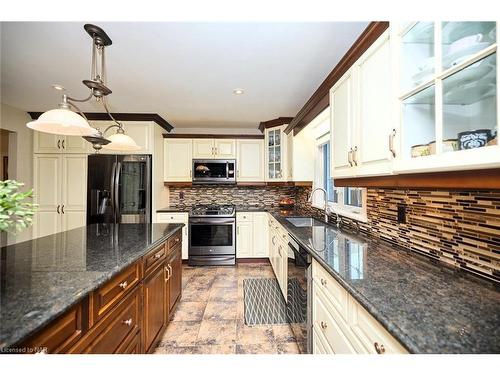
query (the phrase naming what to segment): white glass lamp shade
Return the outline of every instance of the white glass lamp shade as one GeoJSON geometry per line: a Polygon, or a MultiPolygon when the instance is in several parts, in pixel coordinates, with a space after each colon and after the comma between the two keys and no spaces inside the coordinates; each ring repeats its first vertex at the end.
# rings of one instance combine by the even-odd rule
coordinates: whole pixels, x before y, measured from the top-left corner
{"type": "Polygon", "coordinates": [[[82,116],[68,109],[62,108],[58,109],[54,109],[43,113],[37,120],[27,123],[27,127],[37,131],[54,134],[73,136],[88,136],[93,135],[96,131],[82,116]]]}
{"type": "Polygon", "coordinates": [[[107,138],[111,143],[102,146],[104,149],[118,151],[137,151],[141,149],[132,138],[125,134],[121,133],[115,133],[107,138]]]}

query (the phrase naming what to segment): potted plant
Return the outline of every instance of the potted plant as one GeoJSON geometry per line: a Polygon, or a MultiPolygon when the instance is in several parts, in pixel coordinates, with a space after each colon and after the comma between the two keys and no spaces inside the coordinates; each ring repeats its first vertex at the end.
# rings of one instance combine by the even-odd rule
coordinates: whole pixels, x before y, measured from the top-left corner
{"type": "Polygon", "coordinates": [[[18,190],[25,184],[14,180],[6,180],[4,181],[0,181],[0,232],[18,232],[25,228],[29,227],[32,223],[33,216],[37,205],[30,202],[34,192],[31,190],[24,192],[18,190]]]}

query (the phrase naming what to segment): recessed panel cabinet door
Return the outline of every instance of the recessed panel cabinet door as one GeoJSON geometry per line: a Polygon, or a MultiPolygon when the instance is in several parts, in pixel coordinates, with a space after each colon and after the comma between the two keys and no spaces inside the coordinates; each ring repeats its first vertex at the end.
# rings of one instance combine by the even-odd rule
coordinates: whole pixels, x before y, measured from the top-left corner
{"type": "Polygon", "coordinates": [[[254,212],[253,233],[253,256],[260,258],[265,258],[269,256],[269,239],[268,241],[269,234],[268,213],[264,212],[254,212]]]}
{"type": "Polygon", "coordinates": [[[64,153],[93,153],[92,145],[86,140],[79,136],[65,136],[62,144],[62,148],[64,153]]]}
{"type": "Polygon", "coordinates": [[[237,181],[246,181],[255,182],[264,181],[264,140],[237,140],[237,181]]]}
{"type": "Polygon", "coordinates": [[[33,132],[34,146],[34,153],[62,153],[62,141],[64,138],[64,136],[36,131],[33,132]]]}
{"type": "Polygon", "coordinates": [[[164,181],[171,182],[188,182],[192,181],[192,139],[164,139],[164,181]]]}
{"type": "Polygon", "coordinates": [[[385,32],[370,48],[361,58],[359,64],[359,104],[360,112],[359,137],[356,143],[359,149],[357,157],[359,166],[356,172],[357,176],[364,176],[389,174],[391,170],[391,162],[390,139],[395,124],[393,92],[389,33],[385,32]]]}
{"type": "Polygon", "coordinates": [[[163,266],[159,266],[156,271],[145,279],[144,284],[144,301],[143,305],[144,311],[144,347],[146,352],[150,350],[153,344],[156,340],[159,334],[167,323],[168,315],[168,286],[165,268],[163,266]]]}
{"type": "Polygon", "coordinates": [[[232,139],[215,139],[214,142],[215,149],[215,153],[216,157],[221,159],[223,158],[232,159],[236,158],[236,140],[232,139]]]}
{"type": "Polygon", "coordinates": [[[215,147],[213,139],[193,139],[193,158],[198,159],[211,159],[215,158],[215,147]]]}
{"type": "Polygon", "coordinates": [[[175,304],[181,296],[182,284],[182,265],[181,246],[177,245],[174,249],[171,255],[171,257],[168,263],[171,274],[170,273],[169,286],[169,311],[173,311],[172,310],[175,304]]]}
{"type": "Polygon", "coordinates": [[[350,68],[332,89],[330,93],[331,127],[331,139],[332,167],[331,172],[333,178],[353,176],[355,171],[351,168],[350,153],[354,136],[354,99],[353,95],[354,83],[354,70],[350,68]]]}
{"type": "Polygon", "coordinates": [[[62,201],[64,212],[75,211],[86,211],[87,191],[87,155],[67,155],[62,158],[62,201]]]}
{"type": "Polygon", "coordinates": [[[252,248],[253,226],[253,222],[238,222],[237,225],[236,243],[237,253],[237,258],[247,258],[252,257],[252,248]]]}

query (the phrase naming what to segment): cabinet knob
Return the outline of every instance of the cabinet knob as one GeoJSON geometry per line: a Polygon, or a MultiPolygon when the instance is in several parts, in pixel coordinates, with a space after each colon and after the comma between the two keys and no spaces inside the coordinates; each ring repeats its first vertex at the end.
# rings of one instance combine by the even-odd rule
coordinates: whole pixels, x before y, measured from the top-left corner
{"type": "Polygon", "coordinates": [[[384,354],[385,352],[385,348],[383,344],[378,344],[376,341],[374,344],[375,349],[378,354],[384,354]]]}
{"type": "Polygon", "coordinates": [[[178,236],[175,240],[176,244],[177,243],[181,240],[180,239],[178,236]]]}
{"type": "Polygon", "coordinates": [[[132,324],[132,318],[130,318],[128,319],[123,321],[123,325],[124,324],[128,326],[131,326],[132,324]]]}
{"type": "Polygon", "coordinates": [[[321,278],[321,285],[326,286],[327,285],[327,281],[325,279],[321,278]]]}
{"type": "Polygon", "coordinates": [[[322,329],[326,329],[327,328],[327,324],[324,322],[322,321],[321,320],[320,325],[322,329]]]}
{"type": "Polygon", "coordinates": [[[120,288],[125,289],[126,289],[127,285],[128,287],[128,283],[129,282],[125,281],[119,284],[119,286],[120,288]]]}
{"type": "Polygon", "coordinates": [[[157,259],[159,259],[162,255],[162,254],[160,251],[159,253],[155,254],[154,258],[157,259]]]}

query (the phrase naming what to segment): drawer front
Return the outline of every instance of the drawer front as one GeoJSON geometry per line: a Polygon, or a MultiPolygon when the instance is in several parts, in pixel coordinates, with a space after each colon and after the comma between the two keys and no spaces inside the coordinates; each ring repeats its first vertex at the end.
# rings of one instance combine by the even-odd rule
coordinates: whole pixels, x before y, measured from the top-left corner
{"type": "Polygon", "coordinates": [[[167,243],[168,245],[168,252],[169,252],[177,245],[181,243],[182,243],[182,231],[181,229],[177,231],[168,239],[167,243]]]}
{"type": "Polygon", "coordinates": [[[186,213],[158,213],[157,216],[157,221],[160,223],[184,223],[188,221],[188,214],[186,213]]]}
{"type": "Polygon", "coordinates": [[[341,319],[337,322],[328,310],[327,304],[325,304],[325,297],[316,289],[313,295],[313,326],[317,331],[322,333],[326,341],[332,349],[334,353],[341,354],[353,354],[357,353],[356,348],[345,334],[345,326],[343,330],[340,325],[344,324],[341,319]]]}
{"type": "Polygon", "coordinates": [[[142,311],[141,296],[142,298],[141,288],[138,287],[117,305],[105,318],[101,320],[77,346],[73,350],[73,352],[80,353],[107,354],[119,352],[120,349],[124,350],[129,345],[124,345],[125,341],[127,343],[140,332],[142,311]]]}
{"type": "Polygon", "coordinates": [[[350,318],[349,316],[351,330],[356,338],[368,353],[389,354],[398,354],[407,353],[407,350],[370,314],[356,301],[351,296],[349,301],[350,307],[350,318]]]}
{"type": "Polygon", "coordinates": [[[166,243],[163,244],[147,254],[144,258],[144,274],[147,275],[152,271],[159,265],[163,263],[167,256],[167,252],[166,243]]]}
{"type": "Polygon", "coordinates": [[[133,335],[131,339],[129,341],[128,339],[124,341],[122,345],[119,347],[115,353],[124,354],[140,354],[142,353],[141,346],[141,338],[140,333],[136,333],[138,334],[133,335]]]}
{"type": "Polygon", "coordinates": [[[313,279],[316,287],[327,297],[328,301],[338,312],[342,318],[347,322],[348,300],[349,295],[347,291],[330,275],[327,272],[320,264],[315,261],[313,263],[313,279]]]}
{"type": "Polygon", "coordinates": [[[253,221],[253,213],[249,212],[237,212],[236,215],[236,220],[240,222],[249,222],[253,221]]]}
{"type": "Polygon", "coordinates": [[[325,336],[314,327],[312,331],[313,331],[313,354],[334,354],[333,350],[330,347],[326,342],[325,336]]]}
{"type": "Polygon", "coordinates": [[[136,262],[104,285],[92,293],[92,317],[94,323],[101,319],[103,315],[107,313],[112,308],[131,290],[141,281],[141,266],[139,262],[136,262]]]}
{"type": "Polygon", "coordinates": [[[64,353],[82,337],[88,327],[88,299],[83,302],[79,303],[52,323],[23,345],[37,351],[43,351],[47,353],[64,353]]]}

